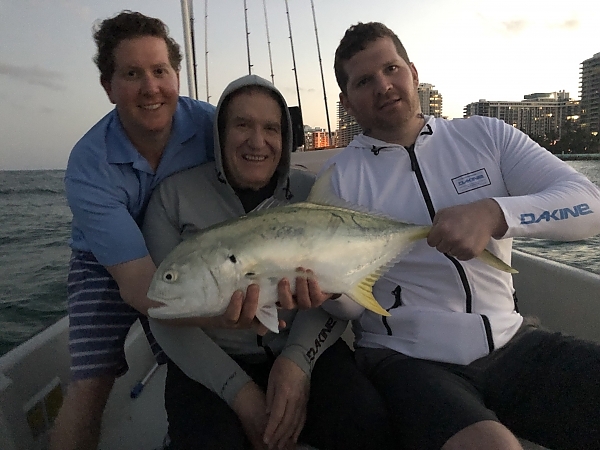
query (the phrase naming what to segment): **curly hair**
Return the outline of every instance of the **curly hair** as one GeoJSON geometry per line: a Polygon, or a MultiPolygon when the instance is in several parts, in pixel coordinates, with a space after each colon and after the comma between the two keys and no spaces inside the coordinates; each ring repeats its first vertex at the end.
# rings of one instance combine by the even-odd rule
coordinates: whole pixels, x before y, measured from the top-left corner
{"type": "Polygon", "coordinates": [[[169,36],[169,29],[161,20],[146,16],[138,12],[124,10],[115,16],[95,24],[93,28],[93,37],[97,47],[97,52],[93,59],[100,72],[100,77],[103,82],[110,81],[115,70],[114,50],[123,40],[147,36],[162,38],[167,46],[170,64],[176,71],[180,70],[182,56],[179,44],[169,36]]]}
{"type": "Polygon", "coordinates": [[[374,22],[364,23],[360,22],[355,25],[350,26],[346,31],[337,48],[335,53],[334,64],[334,69],[337,82],[342,92],[345,94],[347,90],[348,76],[344,69],[343,64],[359,52],[365,49],[367,45],[381,38],[387,37],[391,39],[395,46],[399,56],[409,64],[410,62],[408,55],[403,45],[396,34],[386,26],[379,22],[374,22]]]}

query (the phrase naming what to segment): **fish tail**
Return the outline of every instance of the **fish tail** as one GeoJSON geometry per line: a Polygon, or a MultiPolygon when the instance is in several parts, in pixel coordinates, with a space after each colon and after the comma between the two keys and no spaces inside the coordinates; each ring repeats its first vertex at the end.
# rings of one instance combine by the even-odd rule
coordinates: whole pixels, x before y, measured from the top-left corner
{"type": "Polygon", "coordinates": [[[367,309],[383,316],[390,316],[390,313],[381,306],[374,297],[372,293],[372,287],[379,277],[380,276],[374,274],[364,279],[355,285],[347,294],[349,296],[357,303],[367,309]]]}
{"type": "Polygon", "coordinates": [[[519,273],[518,271],[507,264],[488,250],[486,248],[484,251],[478,258],[490,266],[505,272],[513,274],[519,273]]]}

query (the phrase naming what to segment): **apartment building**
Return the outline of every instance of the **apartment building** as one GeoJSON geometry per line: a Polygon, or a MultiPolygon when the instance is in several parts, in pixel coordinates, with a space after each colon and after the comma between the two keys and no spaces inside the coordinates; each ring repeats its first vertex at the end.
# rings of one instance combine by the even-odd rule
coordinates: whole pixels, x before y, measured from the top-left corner
{"type": "Polygon", "coordinates": [[[419,83],[418,90],[419,99],[422,113],[426,115],[430,115],[436,117],[442,117],[442,96],[438,90],[434,89],[434,85],[427,83],[419,83]]]}
{"type": "Polygon", "coordinates": [[[596,134],[600,133],[600,53],[596,53],[593,57],[586,60],[581,63],[580,81],[581,107],[581,117],[580,121],[582,128],[589,130],[589,132],[596,134]]]}
{"type": "Polygon", "coordinates": [[[498,118],[532,136],[552,136],[559,140],[566,119],[578,120],[580,106],[579,101],[571,100],[568,93],[564,91],[548,93],[537,93],[525,95],[523,101],[488,101],[484,99],[466,105],[464,109],[464,118],[476,115],[498,118]]]}

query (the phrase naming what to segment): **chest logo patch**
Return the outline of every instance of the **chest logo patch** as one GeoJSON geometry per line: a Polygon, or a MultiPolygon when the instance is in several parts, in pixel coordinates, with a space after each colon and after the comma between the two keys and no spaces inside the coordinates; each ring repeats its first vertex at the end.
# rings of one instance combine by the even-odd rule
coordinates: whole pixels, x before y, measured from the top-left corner
{"type": "Polygon", "coordinates": [[[485,169],[481,167],[481,169],[453,178],[452,181],[456,190],[458,194],[462,194],[491,184],[489,177],[485,169]]]}

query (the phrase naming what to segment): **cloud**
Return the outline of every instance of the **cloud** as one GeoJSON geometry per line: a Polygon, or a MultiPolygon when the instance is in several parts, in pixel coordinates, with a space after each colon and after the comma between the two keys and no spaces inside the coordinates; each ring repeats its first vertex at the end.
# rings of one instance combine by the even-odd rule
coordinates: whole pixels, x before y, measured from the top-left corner
{"type": "Polygon", "coordinates": [[[47,106],[43,106],[38,110],[43,114],[51,114],[55,112],[55,109],[51,108],[47,106]]]}
{"type": "Polygon", "coordinates": [[[65,78],[62,73],[41,68],[37,66],[19,66],[0,62],[0,75],[4,75],[10,78],[30,85],[41,86],[57,91],[65,90],[65,86],[63,82],[65,78]]]}
{"type": "Polygon", "coordinates": [[[517,34],[523,31],[527,26],[527,21],[522,19],[516,19],[518,20],[513,20],[502,22],[503,28],[504,26],[506,32],[513,34],[517,34]]]}
{"type": "Polygon", "coordinates": [[[565,21],[559,24],[557,27],[566,30],[575,30],[575,29],[579,28],[580,23],[578,19],[574,18],[565,21]]]}

